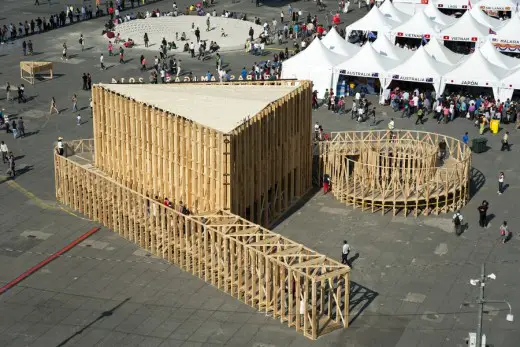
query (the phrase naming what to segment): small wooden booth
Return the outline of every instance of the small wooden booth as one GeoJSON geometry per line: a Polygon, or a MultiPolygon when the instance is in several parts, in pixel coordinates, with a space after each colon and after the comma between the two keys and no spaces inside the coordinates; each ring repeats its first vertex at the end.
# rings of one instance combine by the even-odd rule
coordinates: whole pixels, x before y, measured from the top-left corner
{"type": "Polygon", "coordinates": [[[312,118],[311,111],[312,85],[310,81],[282,81],[207,83],[183,83],[152,85],[119,84],[95,85],[93,89],[93,107],[95,151],[95,165],[117,181],[142,194],[182,204],[195,213],[224,209],[266,227],[279,217],[311,189],[312,183],[312,118]]]}
{"type": "Polygon", "coordinates": [[[25,80],[31,84],[35,84],[35,81],[37,77],[45,79],[53,79],[53,62],[45,62],[21,61],[20,66],[21,79],[25,80]]]}

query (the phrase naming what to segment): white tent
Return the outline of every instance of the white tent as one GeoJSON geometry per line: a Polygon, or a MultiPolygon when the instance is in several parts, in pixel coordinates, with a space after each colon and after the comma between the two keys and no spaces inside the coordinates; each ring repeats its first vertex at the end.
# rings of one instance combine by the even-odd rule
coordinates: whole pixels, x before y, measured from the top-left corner
{"type": "Polygon", "coordinates": [[[425,83],[432,83],[436,92],[439,94],[442,76],[454,68],[451,66],[437,61],[429,55],[425,48],[421,46],[411,57],[400,65],[388,71],[388,78],[395,80],[407,81],[425,83]]]}
{"type": "Polygon", "coordinates": [[[425,6],[424,12],[428,17],[436,23],[443,27],[445,27],[453,24],[457,19],[453,16],[445,15],[447,14],[442,13],[432,1],[430,1],[426,7],[425,6]]]}
{"type": "Polygon", "coordinates": [[[381,12],[377,6],[374,6],[364,17],[346,27],[347,34],[348,33],[354,30],[365,31],[371,31],[381,33],[385,33],[390,31],[394,27],[398,25],[398,23],[388,18],[381,12]]]}
{"type": "Polygon", "coordinates": [[[346,57],[330,51],[317,37],[307,48],[291,58],[282,63],[282,78],[294,78],[304,80],[312,80],[314,85],[313,89],[318,91],[318,96],[321,97],[326,89],[331,88],[332,72],[332,67],[344,61],[346,57]]]}
{"type": "Polygon", "coordinates": [[[414,38],[418,38],[420,39],[424,38],[428,39],[435,36],[440,30],[441,26],[430,19],[423,11],[418,11],[414,16],[404,23],[396,27],[392,30],[392,34],[396,35],[396,37],[414,38]]]}
{"type": "Polygon", "coordinates": [[[356,55],[344,62],[334,67],[334,72],[333,85],[336,85],[340,75],[344,75],[371,78],[378,78],[382,87],[386,88],[387,84],[386,79],[386,72],[400,63],[398,61],[382,56],[374,49],[370,43],[366,43],[356,55]]]}
{"type": "Polygon", "coordinates": [[[518,67],[520,64],[520,59],[513,58],[505,55],[499,52],[492,43],[488,39],[479,49],[480,51],[487,60],[493,64],[500,67],[507,69],[518,67]]]}
{"type": "Polygon", "coordinates": [[[468,56],[461,54],[455,53],[446,47],[436,38],[432,38],[424,47],[427,53],[433,58],[437,61],[445,64],[454,65],[458,64],[464,60],[468,56]]]}
{"type": "Polygon", "coordinates": [[[372,47],[376,50],[375,51],[381,55],[391,59],[402,61],[410,57],[413,53],[413,51],[401,48],[393,44],[390,40],[386,35],[379,35],[377,39],[372,43],[372,47]]]}
{"type": "Polygon", "coordinates": [[[483,12],[479,7],[480,6],[476,6],[469,10],[470,13],[476,21],[485,26],[488,27],[495,29],[502,27],[506,22],[492,17],[483,12]]]}
{"type": "Polygon", "coordinates": [[[490,33],[489,28],[481,24],[475,20],[468,10],[467,12],[452,25],[442,30],[441,33],[443,40],[456,41],[475,42],[484,40],[490,33]]]}
{"type": "Polygon", "coordinates": [[[322,40],[322,43],[329,49],[333,52],[348,57],[355,55],[361,48],[361,47],[348,42],[340,36],[337,32],[335,28],[331,28],[331,30],[325,36],[322,40]]]}
{"type": "Polygon", "coordinates": [[[516,7],[516,1],[514,2],[511,0],[483,0],[479,1],[478,6],[479,7],[486,10],[499,11],[513,11],[516,7]]]}
{"type": "Polygon", "coordinates": [[[397,9],[390,0],[386,0],[379,8],[379,9],[385,16],[386,17],[396,22],[401,23],[402,23],[408,20],[411,16],[397,9]]]}
{"type": "Polygon", "coordinates": [[[516,52],[520,51],[520,18],[518,15],[514,14],[510,20],[501,28],[497,30],[496,35],[492,35],[492,42],[497,46],[499,50],[507,52],[516,52]]]}
{"type": "Polygon", "coordinates": [[[520,89],[520,69],[519,69],[514,72],[508,76],[504,78],[501,82],[501,87],[499,92],[500,98],[500,100],[504,100],[511,99],[514,91],[516,88],[516,90],[520,89]]]}
{"type": "Polygon", "coordinates": [[[493,88],[493,92],[496,99],[499,95],[499,88],[501,85],[503,79],[510,71],[494,65],[487,61],[480,51],[476,50],[465,62],[451,71],[444,75],[441,84],[440,93],[444,93],[445,85],[448,84],[484,87],[489,87],[493,88]]]}

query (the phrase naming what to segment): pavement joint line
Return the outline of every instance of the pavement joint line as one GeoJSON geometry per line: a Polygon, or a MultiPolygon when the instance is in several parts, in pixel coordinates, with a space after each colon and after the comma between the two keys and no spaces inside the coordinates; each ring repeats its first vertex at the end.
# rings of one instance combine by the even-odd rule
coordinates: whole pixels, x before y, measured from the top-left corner
{"type": "Polygon", "coordinates": [[[80,216],[66,209],[61,206],[55,206],[48,204],[44,202],[39,198],[35,195],[11,179],[5,176],[0,176],[1,181],[0,182],[1,183],[7,182],[9,186],[18,191],[24,195],[32,201],[39,207],[45,210],[51,210],[62,211],[70,215],[83,220],[90,220],[80,216]]]}
{"type": "MultiPolygon", "coordinates": [[[[63,258],[80,259],[85,259],[103,261],[115,262],[134,263],[150,264],[167,265],[171,265],[170,263],[166,262],[141,261],[127,260],[115,259],[95,257],[81,256],[77,256],[64,254],[59,256],[63,258]]],[[[53,254],[51,253],[37,252],[20,250],[8,248],[0,248],[0,251],[19,253],[39,255],[48,256],[53,254]]]]}

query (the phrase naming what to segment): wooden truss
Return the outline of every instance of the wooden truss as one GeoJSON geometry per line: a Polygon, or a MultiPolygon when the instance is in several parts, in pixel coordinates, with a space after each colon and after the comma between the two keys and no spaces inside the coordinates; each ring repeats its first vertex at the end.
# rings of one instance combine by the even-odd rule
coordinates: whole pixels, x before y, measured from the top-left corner
{"type": "Polygon", "coordinates": [[[391,210],[394,216],[402,210],[406,215],[412,211],[414,215],[447,212],[459,209],[466,204],[469,198],[469,185],[471,162],[471,151],[465,144],[453,138],[438,134],[414,131],[404,131],[392,132],[384,131],[366,131],[336,132],[332,133],[329,141],[323,141],[318,144],[320,160],[320,176],[328,175],[331,180],[332,192],[336,198],[349,205],[373,212],[379,211],[385,213],[391,210]],[[439,159],[441,141],[446,144],[444,160],[439,159]]]}
{"type": "Polygon", "coordinates": [[[34,85],[38,74],[42,79],[53,79],[53,63],[51,62],[21,61],[20,64],[20,75],[22,79],[34,85]],[[47,71],[47,75],[42,74],[47,71]]]}
{"type": "Polygon", "coordinates": [[[349,267],[227,211],[222,210],[187,216],[119,183],[92,165],[92,148],[90,139],[64,143],[70,157],[54,154],[56,191],[57,200],[111,229],[155,255],[167,260],[247,304],[287,324],[312,339],[338,328],[348,327],[349,279],[349,267]]]}

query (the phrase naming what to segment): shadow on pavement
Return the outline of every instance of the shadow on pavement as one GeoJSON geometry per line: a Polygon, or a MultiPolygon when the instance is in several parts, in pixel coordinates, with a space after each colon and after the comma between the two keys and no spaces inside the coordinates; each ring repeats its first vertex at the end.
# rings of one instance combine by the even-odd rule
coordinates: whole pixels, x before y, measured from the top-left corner
{"type": "Polygon", "coordinates": [[[86,330],[97,322],[101,320],[106,317],[112,316],[116,310],[122,306],[132,298],[126,298],[126,299],[111,309],[107,311],[102,312],[101,315],[91,322],[79,330],[77,331],[72,335],[57,345],[57,347],[61,347],[66,345],[71,340],[85,332],[86,330]]]}

